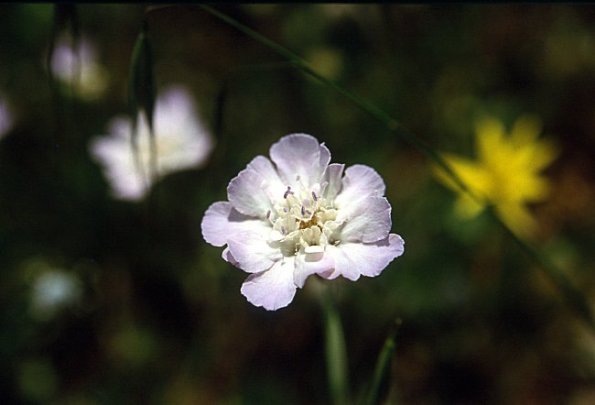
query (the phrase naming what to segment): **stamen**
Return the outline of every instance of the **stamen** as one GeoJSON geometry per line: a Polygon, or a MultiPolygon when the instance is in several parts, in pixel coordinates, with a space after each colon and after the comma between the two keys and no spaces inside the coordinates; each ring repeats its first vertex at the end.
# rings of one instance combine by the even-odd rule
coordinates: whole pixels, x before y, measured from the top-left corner
{"type": "Polygon", "coordinates": [[[302,217],[304,217],[306,212],[305,207],[303,206],[301,206],[301,213],[302,217]]]}
{"type": "Polygon", "coordinates": [[[288,199],[287,198],[289,194],[293,194],[292,190],[291,192],[291,187],[289,186],[288,185],[287,189],[284,194],[284,199],[288,199]]]}
{"type": "Polygon", "coordinates": [[[315,192],[313,190],[312,192],[312,196],[315,202],[316,200],[317,202],[318,198],[315,192]]]}
{"type": "Polygon", "coordinates": [[[266,219],[269,220],[271,215],[271,210],[268,210],[266,214],[266,219]]]}

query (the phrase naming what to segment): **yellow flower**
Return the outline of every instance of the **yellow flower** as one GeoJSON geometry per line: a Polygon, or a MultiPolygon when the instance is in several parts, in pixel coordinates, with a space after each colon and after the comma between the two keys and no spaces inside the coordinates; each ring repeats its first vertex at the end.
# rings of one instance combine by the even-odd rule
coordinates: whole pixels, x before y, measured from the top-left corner
{"type": "Polygon", "coordinates": [[[536,231],[536,222],[526,204],[542,201],[547,197],[549,190],[549,181],[539,173],[554,160],[557,154],[555,147],[550,141],[537,139],[541,129],[541,123],[535,118],[526,116],[518,118],[509,134],[507,134],[503,124],[494,118],[485,118],[476,124],[476,138],[477,160],[473,161],[468,159],[450,154],[443,154],[444,160],[477,197],[477,201],[461,190],[440,167],[434,167],[434,173],[439,180],[460,194],[455,206],[456,213],[464,217],[473,217],[489,204],[493,205],[497,213],[506,225],[516,234],[521,237],[530,237],[536,231]]]}

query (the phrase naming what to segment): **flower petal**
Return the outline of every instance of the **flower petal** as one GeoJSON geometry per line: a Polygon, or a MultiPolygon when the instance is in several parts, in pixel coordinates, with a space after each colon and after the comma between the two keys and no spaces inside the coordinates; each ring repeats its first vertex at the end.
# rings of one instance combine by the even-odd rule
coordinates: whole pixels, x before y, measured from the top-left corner
{"type": "Polygon", "coordinates": [[[259,217],[263,218],[271,207],[271,203],[264,189],[265,181],[263,177],[252,168],[248,167],[243,170],[234,178],[230,182],[227,189],[228,199],[235,209],[241,213],[246,215],[259,217]]]}
{"type": "Polygon", "coordinates": [[[326,147],[319,144],[318,140],[311,135],[303,134],[291,134],[284,137],[270,147],[270,154],[272,161],[276,164],[281,178],[286,184],[291,186],[295,184],[298,176],[307,187],[320,182],[323,173],[330,158],[330,153],[326,147]]]}
{"type": "Polygon", "coordinates": [[[237,267],[249,273],[256,273],[271,268],[275,262],[281,259],[282,255],[279,249],[272,248],[267,242],[267,238],[270,233],[270,228],[268,232],[250,231],[239,232],[228,238],[228,245],[229,251],[237,263],[237,267]]]}
{"type": "Polygon", "coordinates": [[[286,190],[286,186],[281,180],[277,171],[270,160],[263,156],[256,156],[247,166],[252,169],[262,176],[263,180],[262,187],[266,192],[270,201],[274,201],[282,197],[286,190]]]}
{"type": "Polygon", "coordinates": [[[101,166],[111,186],[111,192],[114,197],[125,200],[139,200],[143,198],[148,190],[147,186],[148,182],[144,180],[141,174],[136,170],[130,145],[130,141],[127,137],[129,133],[129,121],[122,118],[114,118],[110,124],[110,135],[95,138],[90,142],[89,147],[92,156],[101,166]]]}
{"type": "Polygon", "coordinates": [[[297,288],[293,280],[294,266],[294,262],[293,258],[286,258],[285,260],[276,262],[270,269],[259,273],[250,275],[243,284],[241,288],[241,293],[247,298],[249,302],[256,306],[263,307],[267,310],[275,310],[287,306],[293,299],[297,288]]]}
{"type": "Polygon", "coordinates": [[[324,251],[323,251],[319,254],[308,253],[304,254],[298,254],[295,260],[295,264],[294,283],[300,288],[302,288],[308,276],[315,274],[323,274],[331,272],[334,268],[334,262],[333,257],[324,251]]]}
{"type": "Polygon", "coordinates": [[[324,181],[328,182],[325,191],[325,198],[330,201],[334,200],[338,193],[340,193],[342,188],[342,177],[344,168],[344,164],[333,163],[329,165],[326,169],[324,176],[324,181]]]}
{"type": "Polygon", "coordinates": [[[222,253],[221,257],[227,262],[237,267],[239,267],[239,263],[235,259],[231,253],[228,247],[225,247],[225,248],[222,253]]]}
{"type": "Polygon", "coordinates": [[[331,159],[331,155],[329,150],[324,143],[319,144],[320,155],[319,162],[319,166],[321,170],[321,173],[324,173],[324,171],[329,164],[331,159]]]}
{"type": "Polygon", "coordinates": [[[391,216],[391,207],[388,201],[385,197],[368,197],[350,205],[349,209],[345,210],[341,209],[337,218],[338,222],[345,222],[341,234],[341,241],[348,242],[358,242],[371,243],[386,238],[390,231],[392,225],[391,216]]]}
{"type": "Polygon", "coordinates": [[[379,197],[383,196],[385,192],[385,185],[383,180],[379,174],[372,168],[364,165],[357,164],[346,168],[343,180],[342,189],[335,199],[335,204],[339,209],[351,203],[355,203],[363,198],[372,196],[379,197]]]}
{"type": "Polygon", "coordinates": [[[349,243],[341,244],[337,246],[329,246],[328,252],[333,256],[335,265],[335,271],[325,278],[332,279],[340,275],[353,281],[357,280],[361,275],[372,277],[378,276],[388,265],[395,258],[402,255],[404,251],[404,241],[398,234],[390,234],[387,238],[371,244],[349,243]]]}
{"type": "Polygon", "coordinates": [[[251,230],[257,231],[262,229],[262,233],[268,226],[265,222],[249,217],[240,213],[228,202],[215,202],[206,211],[201,223],[201,229],[203,237],[207,243],[218,247],[226,244],[229,237],[239,232],[251,230]]]}

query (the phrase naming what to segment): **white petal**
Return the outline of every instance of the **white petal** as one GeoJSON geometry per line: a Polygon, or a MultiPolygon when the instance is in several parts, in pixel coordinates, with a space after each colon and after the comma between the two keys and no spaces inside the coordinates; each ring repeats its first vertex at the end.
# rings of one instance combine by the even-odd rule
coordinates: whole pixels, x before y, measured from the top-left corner
{"type": "Polygon", "coordinates": [[[388,201],[385,197],[368,197],[349,207],[354,209],[350,211],[343,209],[339,209],[337,220],[341,222],[345,221],[345,224],[341,231],[341,241],[348,242],[359,242],[370,243],[378,241],[387,237],[390,231],[392,224],[390,215],[391,211],[391,207],[388,201]]]}
{"type": "Polygon", "coordinates": [[[299,176],[302,182],[308,187],[316,183],[319,183],[330,158],[330,154],[325,146],[320,145],[317,139],[310,135],[304,134],[291,134],[284,137],[270,147],[270,157],[277,166],[281,179],[288,185],[293,186],[296,182],[297,175],[299,176]]]}
{"type": "Polygon", "coordinates": [[[337,196],[335,200],[335,205],[339,208],[347,208],[348,205],[357,203],[360,199],[372,196],[379,197],[383,196],[385,191],[385,185],[383,180],[379,174],[372,168],[367,166],[358,164],[348,167],[345,171],[345,175],[343,179],[343,186],[341,191],[337,196]]]}
{"type": "Polygon", "coordinates": [[[324,252],[321,255],[316,253],[308,254],[297,254],[295,261],[294,283],[300,288],[302,288],[308,276],[315,274],[325,274],[331,272],[334,267],[334,261],[332,256],[324,252]]]}
{"type": "Polygon", "coordinates": [[[214,145],[213,138],[199,118],[192,96],[183,86],[170,86],[157,98],[155,112],[155,127],[158,156],[159,174],[164,175],[179,170],[195,166],[204,162],[210,153],[214,145]]]}
{"type": "Polygon", "coordinates": [[[262,187],[266,191],[268,196],[271,201],[274,201],[281,198],[285,192],[287,187],[281,180],[277,171],[270,160],[263,156],[256,156],[247,166],[257,172],[263,179],[263,183],[262,187]]]}
{"type": "Polygon", "coordinates": [[[347,243],[328,247],[328,252],[333,256],[335,265],[335,271],[326,278],[332,279],[340,275],[351,280],[355,281],[362,275],[370,277],[378,276],[388,265],[394,259],[402,255],[404,251],[404,241],[398,234],[390,234],[386,239],[371,244],[347,243]]]}
{"type": "Polygon", "coordinates": [[[329,165],[326,169],[324,176],[324,181],[328,182],[325,191],[325,198],[330,201],[334,200],[337,195],[341,190],[342,186],[342,177],[344,168],[344,164],[334,163],[329,165]]]}
{"type": "Polygon", "coordinates": [[[226,246],[225,249],[223,251],[221,256],[224,260],[237,267],[239,267],[239,264],[235,259],[229,250],[228,246],[227,248],[226,246]]]}
{"type": "Polygon", "coordinates": [[[138,200],[144,197],[148,189],[148,179],[143,179],[141,175],[136,168],[133,158],[132,150],[130,146],[130,140],[126,138],[129,122],[119,118],[113,120],[111,127],[117,132],[111,132],[110,136],[105,136],[96,138],[91,141],[89,146],[91,155],[101,165],[106,176],[110,184],[112,193],[114,197],[126,200],[138,200]]]}
{"type": "Polygon", "coordinates": [[[258,232],[264,232],[270,228],[266,222],[242,214],[235,210],[229,202],[215,202],[209,207],[205,213],[201,223],[201,229],[204,240],[214,246],[222,246],[226,244],[229,237],[237,233],[252,230],[258,232]]]}
{"type": "Polygon", "coordinates": [[[267,242],[268,235],[270,231],[260,232],[251,230],[237,233],[232,236],[228,237],[228,245],[229,251],[237,263],[237,266],[246,272],[253,273],[261,272],[270,268],[274,263],[282,258],[282,254],[278,248],[272,248],[267,242]]]}
{"type": "Polygon", "coordinates": [[[329,165],[331,158],[330,150],[328,149],[324,143],[321,143],[319,149],[320,151],[319,166],[323,173],[327,166],[329,165]]]}
{"type": "Polygon", "coordinates": [[[263,177],[252,168],[247,168],[243,170],[234,178],[230,182],[227,189],[228,199],[235,209],[241,213],[252,216],[263,218],[266,216],[267,211],[271,209],[271,203],[267,194],[264,189],[265,181],[263,177]]]}
{"type": "Polygon", "coordinates": [[[250,275],[243,284],[241,288],[241,292],[253,305],[263,307],[268,310],[275,310],[287,306],[293,299],[297,288],[293,280],[294,266],[294,262],[293,258],[286,258],[285,260],[276,262],[270,269],[260,273],[250,275]]]}

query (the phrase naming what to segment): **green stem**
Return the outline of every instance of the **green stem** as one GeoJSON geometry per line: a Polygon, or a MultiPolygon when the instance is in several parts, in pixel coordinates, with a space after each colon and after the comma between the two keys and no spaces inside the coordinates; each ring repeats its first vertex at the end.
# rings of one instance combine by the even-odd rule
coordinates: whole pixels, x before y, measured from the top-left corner
{"type": "Polygon", "coordinates": [[[337,405],[343,405],[348,403],[348,397],[347,356],[344,334],[339,314],[330,295],[330,291],[324,290],[322,300],[322,305],[325,328],[325,344],[326,362],[328,382],[333,403],[337,405]]]}

